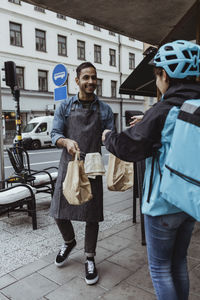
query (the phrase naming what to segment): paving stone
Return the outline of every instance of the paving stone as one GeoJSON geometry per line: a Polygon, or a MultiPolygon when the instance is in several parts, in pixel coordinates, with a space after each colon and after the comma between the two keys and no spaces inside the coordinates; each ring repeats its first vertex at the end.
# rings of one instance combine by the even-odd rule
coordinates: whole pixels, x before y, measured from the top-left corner
{"type": "Polygon", "coordinates": [[[99,299],[97,298],[105,292],[105,290],[104,289],[97,285],[89,286],[85,283],[85,280],[78,277],[75,277],[75,278],[65,284],[54,291],[45,296],[46,299],[51,300],[79,300],[81,299],[90,300],[99,299]]]}
{"type": "Polygon", "coordinates": [[[190,284],[190,292],[194,293],[195,294],[199,294],[200,296],[200,283],[199,285],[200,279],[200,267],[199,269],[198,267],[193,269],[189,272],[190,284]]]}
{"type": "Polygon", "coordinates": [[[103,296],[99,297],[99,299],[108,300],[151,300],[156,300],[156,298],[154,295],[143,290],[135,287],[131,285],[126,282],[122,282],[111,290],[105,293],[103,296]]]}
{"type": "Polygon", "coordinates": [[[121,231],[125,228],[128,228],[134,226],[132,222],[132,220],[127,220],[129,221],[125,221],[110,228],[103,231],[100,231],[98,237],[98,241],[106,238],[107,237],[112,235],[121,231]]]}
{"type": "Polygon", "coordinates": [[[187,257],[188,266],[188,270],[190,271],[194,268],[196,267],[200,267],[200,260],[192,257],[187,257]]]}
{"type": "Polygon", "coordinates": [[[0,300],[8,300],[7,296],[6,298],[0,291],[0,300]]]}
{"type": "Polygon", "coordinates": [[[43,268],[49,264],[49,263],[41,259],[39,260],[37,260],[32,263],[30,263],[22,267],[15,270],[10,273],[14,278],[18,279],[18,280],[30,275],[39,270],[43,268]]]}
{"type": "Polygon", "coordinates": [[[54,282],[55,282],[60,285],[62,285],[69,281],[75,277],[77,276],[84,277],[84,273],[85,269],[84,264],[81,264],[69,258],[69,259],[66,264],[62,267],[58,268],[55,264],[52,264],[38,271],[40,274],[54,282]]]}
{"type": "MultiPolygon", "coordinates": [[[[95,263],[98,264],[112,255],[113,253],[112,251],[102,248],[97,245],[95,260],[95,263]]],[[[71,255],[70,254],[70,258],[76,260],[78,262],[83,264],[85,261],[85,257],[83,249],[76,252],[71,255]]]]}
{"type": "Polygon", "coordinates": [[[1,289],[15,282],[17,280],[9,274],[7,274],[1,277],[0,278],[0,289],[1,289]]]}
{"type": "Polygon", "coordinates": [[[139,268],[146,263],[147,263],[147,259],[145,255],[139,251],[134,250],[129,248],[126,248],[115,254],[109,258],[108,257],[108,261],[109,261],[124,267],[132,271],[132,273],[136,272],[139,268]]]}
{"type": "Polygon", "coordinates": [[[100,278],[98,284],[104,288],[106,289],[110,289],[129,276],[130,276],[131,272],[127,269],[125,268],[108,261],[104,261],[97,266],[100,278]]]}
{"type": "Polygon", "coordinates": [[[195,242],[191,242],[191,243],[188,250],[188,256],[195,258],[200,260],[200,244],[199,244],[195,242]]]}
{"type": "Polygon", "coordinates": [[[149,292],[154,293],[154,290],[151,278],[149,272],[148,265],[146,264],[139,268],[136,272],[126,279],[126,281],[127,283],[139,288],[143,289],[149,292]]]}
{"type": "Polygon", "coordinates": [[[200,300],[200,295],[196,295],[192,293],[190,293],[189,296],[189,300],[200,300]]]}
{"type": "Polygon", "coordinates": [[[104,248],[108,250],[110,250],[114,252],[119,252],[120,250],[125,248],[129,246],[131,242],[130,240],[123,238],[120,237],[115,235],[113,235],[98,242],[98,244],[99,246],[104,248]]]}
{"type": "Polygon", "coordinates": [[[20,280],[13,284],[3,289],[2,290],[1,292],[10,299],[15,300],[37,300],[45,295],[50,292],[54,290],[58,287],[58,285],[44,277],[39,274],[35,273],[21,280],[20,280]]]}

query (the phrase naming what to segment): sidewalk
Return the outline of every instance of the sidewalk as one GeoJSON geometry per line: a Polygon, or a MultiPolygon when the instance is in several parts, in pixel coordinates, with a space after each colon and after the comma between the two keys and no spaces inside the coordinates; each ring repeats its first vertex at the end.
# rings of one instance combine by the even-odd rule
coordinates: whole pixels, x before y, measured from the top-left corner
{"type": "MultiPolygon", "coordinates": [[[[54,264],[54,259],[62,242],[62,240],[53,219],[48,216],[48,210],[50,203],[50,197],[41,194],[37,199],[37,211],[38,229],[33,232],[30,218],[26,215],[21,213],[12,215],[9,217],[0,215],[0,300],[12,299],[15,300],[40,300],[44,299],[55,300],[78,300],[82,299],[89,300],[99,299],[110,300],[127,300],[131,299],[144,300],[156,299],[154,293],[148,270],[146,254],[146,247],[141,245],[140,227],[139,220],[139,212],[137,215],[137,224],[132,224],[132,190],[122,193],[111,192],[105,189],[104,196],[104,203],[105,221],[101,223],[97,251],[96,262],[100,277],[98,284],[91,286],[87,286],[84,280],[84,259],[83,248],[84,226],[79,222],[74,222],[77,242],[77,246],[70,257],[68,262],[63,268],[57,268],[54,264]]],[[[188,256],[191,285],[191,289],[190,300],[200,300],[200,226],[198,222],[195,229],[190,247],[188,256]]]]}

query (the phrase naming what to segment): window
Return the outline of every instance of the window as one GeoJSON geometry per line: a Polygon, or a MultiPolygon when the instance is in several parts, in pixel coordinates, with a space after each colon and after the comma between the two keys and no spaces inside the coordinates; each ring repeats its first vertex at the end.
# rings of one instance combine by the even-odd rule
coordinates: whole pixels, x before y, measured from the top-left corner
{"type": "Polygon", "coordinates": [[[41,123],[38,127],[35,132],[38,133],[46,132],[47,130],[47,123],[45,122],[46,123],[41,123]]]}
{"type": "Polygon", "coordinates": [[[110,66],[116,66],[116,50],[112,49],[109,49],[110,59],[110,64],[109,62],[110,66]]]}
{"type": "Polygon", "coordinates": [[[20,89],[24,89],[24,68],[22,67],[16,67],[16,73],[18,86],[20,89]]]}
{"type": "Polygon", "coordinates": [[[94,24],[93,28],[94,30],[101,31],[101,28],[99,26],[95,26],[94,24]]]}
{"type": "Polygon", "coordinates": [[[64,36],[58,35],[58,55],[65,56],[67,56],[67,38],[64,36]]]}
{"type": "Polygon", "coordinates": [[[45,31],[44,31],[37,29],[35,30],[36,40],[36,49],[37,51],[41,51],[45,52],[46,50],[46,35],[45,31]]]}
{"type": "Polygon", "coordinates": [[[133,53],[129,53],[129,69],[135,69],[135,54],[133,53]]]}
{"type": "Polygon", "coordinates": [[[79,25],[85,26],[85,23],[82,21],[78,20],[75,22],[79,25]]]}
{"type": "Polygon", "coordinates": [[[15,4],[21,5],[21,1],[19,0],[9,0],[7,1],[15,4]]]}
{"type": "Polygon", "coordinates": [[[102,79],[97,79],[97,85],[96,92],[97,96],[102,96],[102,79]]]}
{"type": "Polygon", "coordinates": [[[116,98],[116,96],[117,82],[115,81],[111,81],[111,97],[116,98]]]}
{"type": "Polygon", "coordinates": [[[115,33],[111,31],[109,31],[109,35],[115,36],[115,33]]]}
{"type": "Polygon", "coordinates": [[[61,19],[66,20],[66,16],[61,14],[57,13],[57,18],[61,19]]]}
{"type": "Polygon", "coordinates": [[[37,6],[34,6],[34,10],[40,12],[45,13],[45,9],[41,7],[37,6]]]}
{"type": "Polygon", "coordinates": [[[10,44],[16,46],[21,46],[22,48],[22,25],[20,24],[10,22],[10,44]]]}
{"type": "Polygon", "coordinates": [[[97,45],[94,45],[94,62],[97,63],[101,63],[101,46],[97,45]]]}
{"type": "Polygon", "coordinates": [[[77,43],[77,58],[81,60],[85,60],[85,42],[83,41],[78,40],[77,43]]]}
{"type": "Polygon", "coordinates": [[[38,70],[38,81],[39,91],[48,91],[48,81],[47,76],[48,78],[48,72],[43,70],[38,70]]]}

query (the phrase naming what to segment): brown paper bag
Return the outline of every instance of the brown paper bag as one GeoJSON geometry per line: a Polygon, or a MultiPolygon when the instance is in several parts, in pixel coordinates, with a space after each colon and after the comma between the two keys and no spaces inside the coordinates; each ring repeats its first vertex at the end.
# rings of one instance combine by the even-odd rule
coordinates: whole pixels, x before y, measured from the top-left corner
{"type": "Polygon", "coordinates": [[[80,158],[80,152],[77,152],[74,160],[69,162],[67,172],[65,179],[63,183],[63,193],[65,197],[69,204],[76,205],[80,205],[92,199],[92,195],[90,182],[84,170],[84,163],[80,158]]]}
{"type": "Polygon", "coordinates": [[[109,154],[109,158],[107,176],[107,186],[109,190],[114,191],[125,191],[130,188],[133,187],[133,163],[123,161],[118,158],[112,154],[109,154]]]}

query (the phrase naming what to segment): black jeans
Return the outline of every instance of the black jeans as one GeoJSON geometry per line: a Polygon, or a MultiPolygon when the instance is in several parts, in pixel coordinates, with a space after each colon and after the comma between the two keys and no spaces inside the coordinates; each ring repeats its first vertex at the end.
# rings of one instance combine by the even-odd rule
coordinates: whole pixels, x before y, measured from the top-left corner
{"type": "MultiPolygon", "coordinates": [[[[85,246],[84,244],[85,253],[88,257],[92,257],[96,255],[96,248],[97,240],[98,236],[99,226],[98,222],[86,222],[85,229],[85,246]]],[[[70,220],[59,219],[55,219],[55,220],[60,231],[65,242],[71,242],[75,237],[73,226],[70,220]]]]}

